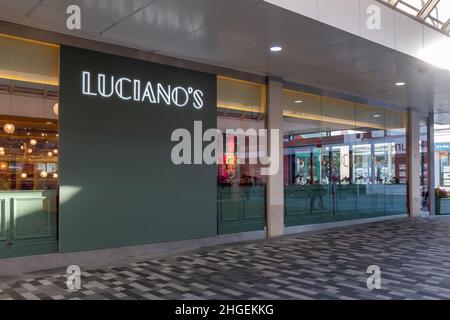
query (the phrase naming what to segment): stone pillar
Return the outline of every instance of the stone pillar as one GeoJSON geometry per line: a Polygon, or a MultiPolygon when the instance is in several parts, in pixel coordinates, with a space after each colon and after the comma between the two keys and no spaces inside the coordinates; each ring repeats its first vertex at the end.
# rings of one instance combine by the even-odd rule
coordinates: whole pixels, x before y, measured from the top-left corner
{"type": "Polygon", "coordinates": [[[435,166],[435,153],[434,130],[434,113],[430,112],[428,117],[427,130],[427,136],[428,148],[427,152],[428,156],[428,186],[429,198],[428,196],[429,203],[429,207],[430,215],[435,215],[435,192],[434,190],[436,185],[435,174],[436,167],[435,166]]]}
{"type": "Polygon", "coordinates": [[[419,123],[420,117],[417,111],[409,110],[408,113],[407,149],[408,169],[408,205],[410,217],[420,216],[421,206],[420,177],[420,125],[419,123]]]}
{"type": "Polygon", "coordinates": [[[279,170],[274,174],[267,176],[266,208],[267,226],[267,234],[268,238],[278,237],[284,234],[284,180],[283,175],[284,171],[283,166],[283,81],[279,79],[269,77],[267,80],[267,95],[266,118],[266,127],[268,130],[268,137],[270,137],[270,133],[272,129],[279,129],[279,147],[275,148],[269,143],[268,148],[269,154],[273,157],[275,151],[279,157],[279,170]]]}

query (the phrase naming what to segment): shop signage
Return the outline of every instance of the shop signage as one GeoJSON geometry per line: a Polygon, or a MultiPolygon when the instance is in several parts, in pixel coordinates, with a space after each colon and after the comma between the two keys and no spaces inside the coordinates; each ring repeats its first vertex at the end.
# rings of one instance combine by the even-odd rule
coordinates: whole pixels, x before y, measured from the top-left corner
{"type": "Polygon", "coordinates": [[[406,148],[404,143],[395,143],[395,150],[397,154],[405,154],[406,152],[406,148]]]}
{"type": "Polygon", "coordinates": [[[89,71],[82,71],[81,75],[82,85],[82,94],[89,96],[97,96],[105,98],[110,98],[114,96],[122,100],[154,104],[164,104],[170,106],[182,107],[191,106],[196,109],[201,109],[204,105],[203,97],[204,95],[203,91],[192,87],[185,87],[176,85],[164,84],[157,82],[146,81],[139,79],[134,79],[130,77],[124,77],[112,75],[100,74],[102,73],[93,74],[89,71]]]}
{"type": "MultiPolygon", "coordinates": [[[[59,252],[70,252],[212,237],[217,234],[217,167],[204,162],[189,166],[182,166],[172,163],[171,155],[174,144],[171,140],[172,133],[179,128],[191,128],[194,121],[200,121],[205,131],[217,128],[217,78],[214,74],[71,47],[61,46],[60,51],[59,145],[60,149],[60,191],[59,252]]],[[[212,141],[192,140],[195,148],[203,151],[212,141]]]]}
{"type": "Polygon", "coordinates": [[[435,150],[438,151],[450,151],[450,143],[435,143],[435,150]]]}

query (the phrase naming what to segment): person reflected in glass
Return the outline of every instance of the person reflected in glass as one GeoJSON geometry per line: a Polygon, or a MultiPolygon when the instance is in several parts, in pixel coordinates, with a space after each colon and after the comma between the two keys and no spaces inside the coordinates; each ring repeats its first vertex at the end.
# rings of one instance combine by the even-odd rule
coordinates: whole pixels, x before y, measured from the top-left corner
{"type": "Polygon", "coordinates": [[[318,198],[319,211],[320,210],[326,209],[325,208],[323,200],[323,196],[326,192],[323,186],[324,185],[321,185],[317,179],[314,179],[312,195],[312,200],[311,198],[312,206],[312,210],[316,210],[315,207],[316,199],[318,198]]]}

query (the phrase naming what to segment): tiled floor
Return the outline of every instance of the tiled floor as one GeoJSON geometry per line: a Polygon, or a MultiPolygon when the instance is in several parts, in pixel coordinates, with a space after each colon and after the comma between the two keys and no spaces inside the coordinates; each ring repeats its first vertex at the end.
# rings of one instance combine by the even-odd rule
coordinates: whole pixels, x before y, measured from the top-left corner
{"type": "Polygon", "coordinates": [[[386,221],[338,229],[319,233],[291,236],[272,241],[264,241],[209,248],[181,255],[100,269],[83,270],[80,290],[67,290],[64,270],[43,275],[0,284],[0,299],[450,299],[450,218],[419,218],[411,220],[405,219],[386,221]],[[366,284],[367,277],[366,270],[369,265],[378,265],[381,269],[381,289],[369,291],[366,284]]]}

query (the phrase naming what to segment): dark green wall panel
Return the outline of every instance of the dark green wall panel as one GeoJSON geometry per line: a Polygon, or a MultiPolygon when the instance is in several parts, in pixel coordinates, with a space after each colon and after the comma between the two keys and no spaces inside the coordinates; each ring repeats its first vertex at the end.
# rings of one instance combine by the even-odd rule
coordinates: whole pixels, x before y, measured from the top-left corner
{"type": "MultiPolygon", "coordinates": [[[[65,252],[115,247],[212,236],[217,234],[216,191],[216,166],[200,165],[174,165],[171,161],[171,150],[176,143],[170,141],[172,131],[178,128],[186,128],[193,134],[193,122],[199,120],[203,121],[203,130],[216,127],[216,77],[213,75],[70,47],[61,47],[61,76],[59,116],[60,120],[60,181],[61,185],[60,206],[60,251],[65,252]],[[115,96],[109,98],[82,95],[81,71],[89,71],[93,75],[99,73],[123,77],[167,85],[189,87],[203,90],[204,107],[198,110],[191,105],[181,107],[122,100],[115,96]]],[[[96,87],[95,80],[90,86],[96,87]]]]}

